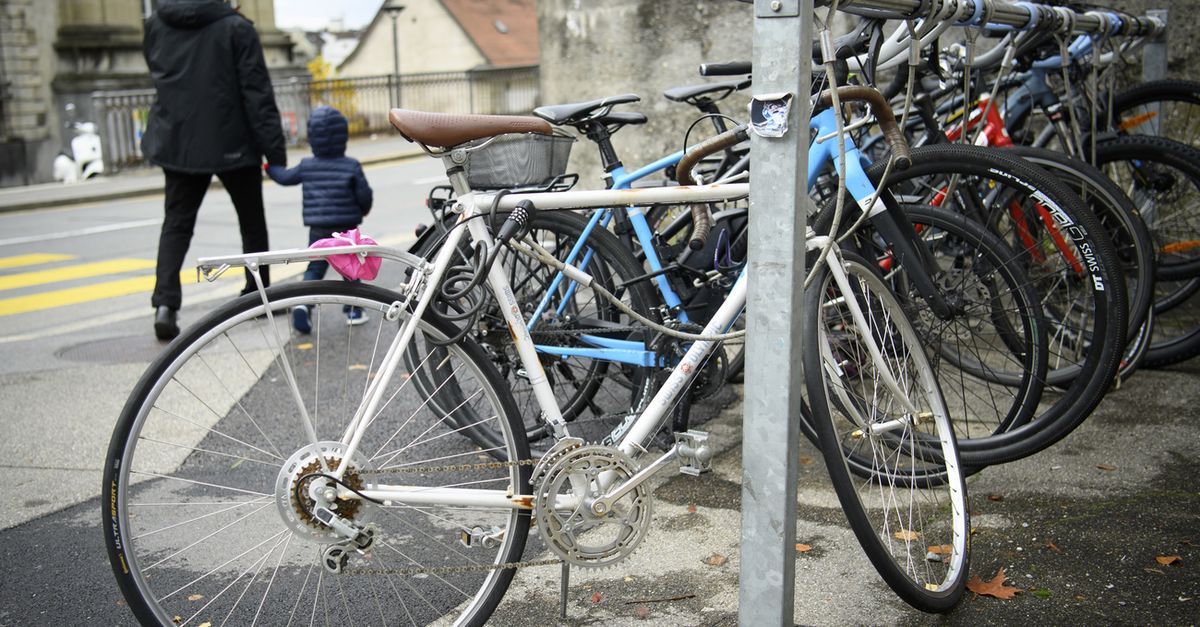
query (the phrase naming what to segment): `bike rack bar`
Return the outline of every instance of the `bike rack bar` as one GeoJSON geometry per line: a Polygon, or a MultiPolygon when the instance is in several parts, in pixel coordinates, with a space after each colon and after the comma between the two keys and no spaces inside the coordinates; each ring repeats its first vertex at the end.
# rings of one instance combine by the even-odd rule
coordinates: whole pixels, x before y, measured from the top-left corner
{"type": "MultiPolygon", "coordinates": [[[[1064,31],[1070,27],[1059,18],[1054,7],[1017,2],[1008,2],[1001,0],[944,0],[943,5],[950,3],[962,8],[965,15],[973,15],[978,2],[990,5],[992,12],[982,11],[988,20],[976,26],[1010,27],[1020,31],[1030,29],[1064,31]]],[[[840,0],[838,9],[847,13],[894,19],[928,17],[930,3],[926,0],[840,0]]],[[[1166,21],[1151,14],[1145,17],[1124,18],[1111,34],[1130,36],[1155,36],[1166,29],[1166,21]]],[[[1074,32],[1104,32],[1115,26],[1107,19],[1108,11],[1097,11],[1077,12],[1073,21],[1074,32]]],[[[817,7],[831,4],[829,0],[818,0],[817,7]]]]}
{"type": "MultiPolygon", "coordinates": [[[[1166,78],[1168,60],[1167,35],[1165,27],[1162,32],[1148,41],[1143,50],[1143,66],[1142,77],[1145,82],[1166,78]]],[[[1147,11],[1147,17],[1160,20],[1166,25],[1168,18],[1168,9],[1152,9],[1147,11]]]]}
{"type": "Polygon", "coordinates": [[[752,92],[761,98],[782,93],[791,96],[786,132],[779,137],[750,136],[755,171],[750,183],[750,204],[755,219],[750,222],[745,380],[739,618],[741,626],[794,625],[795,553],[799,451],[799,409],[803,383],[800,365],[806,219],[812,204],[806,189],[813,0],[755,0],[752,92]]]}

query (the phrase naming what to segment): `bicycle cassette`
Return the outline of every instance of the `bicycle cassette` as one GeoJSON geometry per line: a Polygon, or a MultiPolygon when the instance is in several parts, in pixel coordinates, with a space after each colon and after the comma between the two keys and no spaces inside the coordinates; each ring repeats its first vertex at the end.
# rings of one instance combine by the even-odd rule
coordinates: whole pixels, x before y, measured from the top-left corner
{"type": "Polygon", "coordinates": [[[651,498],[645,486],[639,485],[615,501],[608,503],[599,500],[606,492],[626,481],[636,473],[638,468],[631,458],[617,449],[601,445],[587,445],[564,452],[535,486],[537,497],[534,510],[538,531],[549,548],[563,560],[582,567],[597,568],[615,565],[633,552],[648,533],[651,514],[651,498]],[[600,484],[603,476],[606,485],[600,484]]]}

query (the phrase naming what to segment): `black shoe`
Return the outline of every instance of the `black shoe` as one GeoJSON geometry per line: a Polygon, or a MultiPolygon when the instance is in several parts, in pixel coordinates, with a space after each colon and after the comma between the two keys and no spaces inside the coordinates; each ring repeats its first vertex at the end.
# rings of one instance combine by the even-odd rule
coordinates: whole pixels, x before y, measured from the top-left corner
{"type": "Polygon", "coordinates": [[[177,322],[177,311],[166,306],[159,306],[156,311],[154,322],[155,335],[159,340],[168,341],[178,336],[180,331],[177,322]]]}

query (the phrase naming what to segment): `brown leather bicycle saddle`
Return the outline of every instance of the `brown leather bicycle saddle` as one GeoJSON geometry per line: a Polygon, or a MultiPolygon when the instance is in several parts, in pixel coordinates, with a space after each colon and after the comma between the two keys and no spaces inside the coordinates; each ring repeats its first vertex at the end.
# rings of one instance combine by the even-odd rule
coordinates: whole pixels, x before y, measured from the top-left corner
{"type": "Polygon", "coordinates": [[[389,114],[389,121],[407,139],[435,148],[451,147],[470,141],[510,133],[538,133],[548,135],[552,133],[551,125],[541,119],[527,116],[450,114],[398,109],[392,109],[389,114]]]}

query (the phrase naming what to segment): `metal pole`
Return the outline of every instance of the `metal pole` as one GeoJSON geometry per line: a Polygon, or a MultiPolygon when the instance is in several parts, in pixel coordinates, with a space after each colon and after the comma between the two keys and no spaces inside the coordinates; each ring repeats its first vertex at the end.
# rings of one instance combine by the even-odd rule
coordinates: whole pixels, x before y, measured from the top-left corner
{"type": "Polygon", "coordinates": [[[398,32],[398,11],[389,11],[393,27],[393,31],[392,36],[394,64],[393,73],[396,82],[395,89],[395,97],[396,107],[400,107],[400,84],[399,61],[398,32]]]}
{"type": "Polygon", "coordinates": [[[791,95],[787,132],[780,137],[751,137],[755,174],[750,183],[750,200],[755,219],[750,224],[743,449],[742,530],[739,611],[741,626],[794,625],[795,557],[799,423],[802,376],[800,363],[806,216],[811,207],[806,185],[813,0],[754,0],[753,91],[756,97],[782,92],[791,95]]]}
{"type": "MultiPolygon", "coordinates": [[[[1167,32],[1165,28],[1160,34],[1145,45],[1143,52],[1143,64],[1142,73],[1143,81],[1166,79],[1168,58],[1167,43],[1167,32]]],[[[1161,19],[1164,24],[1168,24],[1168,9],[1150,9],[1146,13],[1148,17],[1161,19]]]]}
{"type": "Polygon", "coordinates": [[[393,75],[399,75],[399,60],[398,37],[398,15],[394,13],[390,16],[393,24],[392,41],[393,45],[394,60],[393,75]]]}

